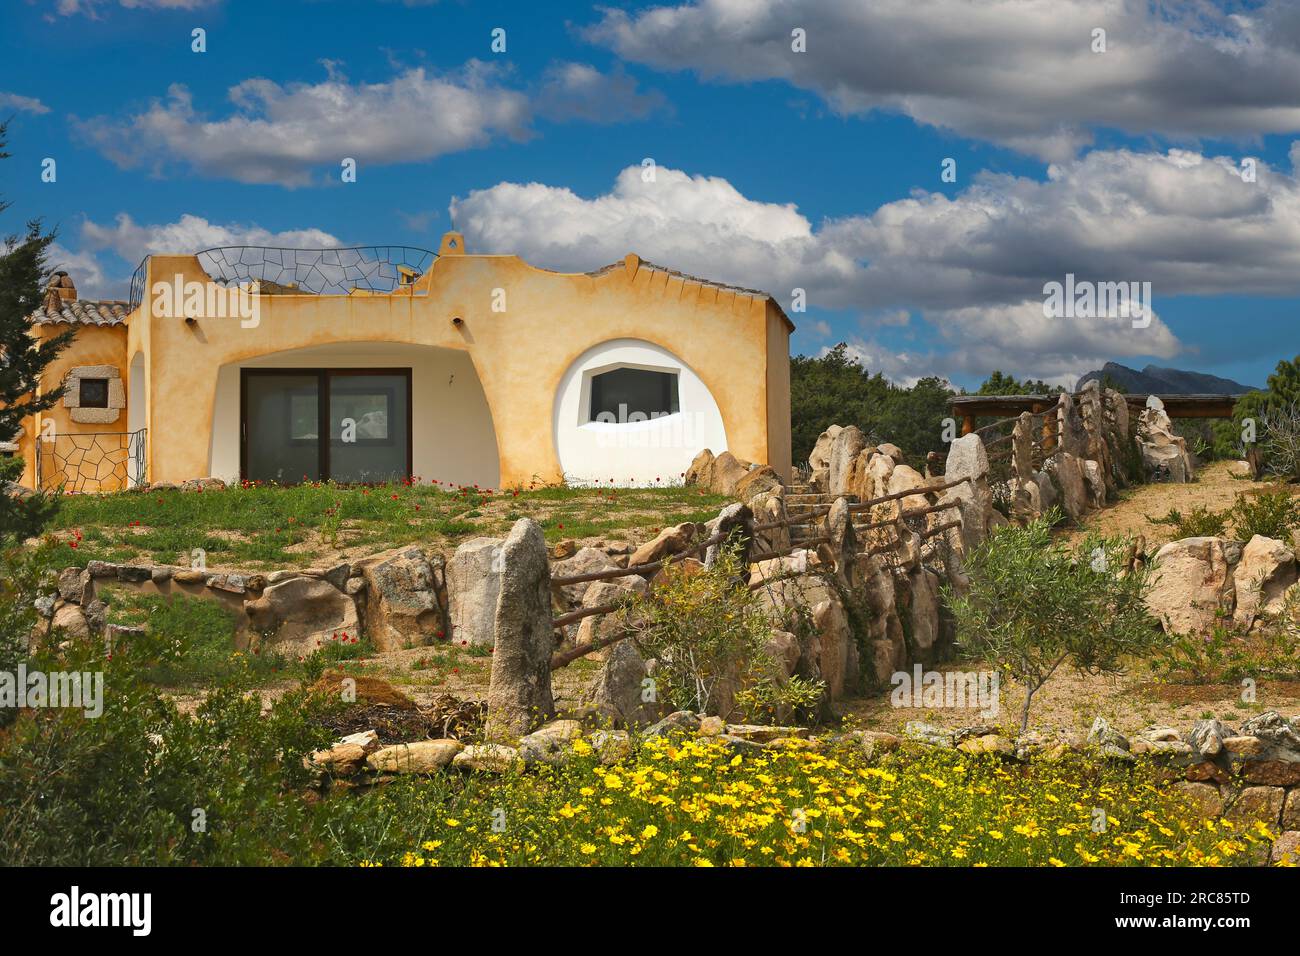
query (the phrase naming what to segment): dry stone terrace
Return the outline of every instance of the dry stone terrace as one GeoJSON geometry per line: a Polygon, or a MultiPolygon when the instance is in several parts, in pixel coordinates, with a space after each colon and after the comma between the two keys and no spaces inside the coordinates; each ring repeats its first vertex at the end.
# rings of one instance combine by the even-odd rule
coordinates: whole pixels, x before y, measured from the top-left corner
{"type": "MultiPolygon", "coordinates": [[[[640,736],[680,730],[718,738],[740,753],[775,746],[837,746],[845,737],[794,726],[750,726],[735,708],[737,685],[720,696],[716,714],[670,713],[643,690],[656,671],[622,612],[670,566],[689,573],[714,566],[724,545],[738,548],[747,588],[758,595],[772,626],[765,652],[775,663],[777,681],[809,680],[825,688],[819,717],[832,720],[845,703],[879,692],[899,672],[938,666],[953,656],[955,632],[942,602],[943,589],[968,586],[963,558],[1005,523],[1032,521],[1056,506],[1075,524],[1112,505],[1130,485],[1152,480],[1180,483],[1196,479],[1192,460],[1161,409],[1151,404],[1132,424],[1123,398],[1092,383],[1077,396],[1061,395],[1056,407],[953,440],[946,459],[919,472],[896,445],[872,445],[857,428],[833,426],[818,439],[807,475],[786,486],[768,466],[702,450],[686,474],[684,492],[728,502],[705,519],[680,521],[626,541],[561,539],[530,517],[515,517],[504,534],[471,536],[445,548],[413,543],[312,568],[244,573],[153,564],[94,561],[65,569],[39,610],[53,625],[78,633],[107,632],[110,641],[131,640],[135,632],[106,624],[98,589],[107,584],[151,593],[203,595],[238,609],[242,645],[270,653],[309,654],[324,641],[366,639],[380,655],[453,643],[490,650],[483,740],[429,739],[378,747],[376,738],[345,739],[312,759],[319,770],[333,777],[462,771],[495,772],[564,760],[574,741],[595,726],[614,760],[640,736]],[[587,667],[579,686],[558,694],[554,675],[581,660],[587,667]]],[[[1098,716],[1087,738],[1029,734],[1012,740],[993,724],[953,728],[912,720],[900,735],[867,730],[855,738],[863,747],[948,746],[1020,760],[1091,746],[1120,761],[1146,754],[1168,768],[1168,778],[1212,815],[1231,814],[1283,831],[1272,852],[1280,856],[1296,843],[1295,801],[1300,799],[1300,740],[1293,720],[1265,711],[1236,728],[1203,719],[1186,732],[1153,725],[1128,738],[1098,716]]],[[[1135,541],[1127,557],[1129,570],[1151,562],[1157,571],[1148,606],[1171,637],[1205,628],[1226,615],[1248,629],[1276,614],[1298,581],[1291,544],[1257,537],[1246,543],[1214,538],[1176,540],[1152,553],[1135,541]]],[[[190,493],[220,493],[216,485],[198,482],[190,493]]]]}
{"type": "MultiPolygon", "coordinates": [[[[668,565],[709,566],[724,538],[742,543],[751,589],[760,592],[773,620],[773,640],[788,679],[796,674],[825,682],[829,702],[888,685],[891,675],[916,663],[931,665],[949,658],[954,636],[940,599],[941,588],[965,586],[962,556],[1007,520],[1029,521],[1055,505],[1076,522],[1115,499],[1120,488],[1149,477],[1183,480],[1194,477],[1189,456],[1155,404],[1131,427],[1125,398],[1092,382],[1076,397],[1064,393],[1050,412],[1020,415],[1004,435],[972,433],[954,441],[943,467],[919,473],[893,444],[869,445],[858,428],[832,426],[817,441],[804,479],[786,488],[770,467],[703,450],[691,465],[675,500],[732,500],[713,518],[671,523],[647,541],[563,540],[547,545],[566,529],[556,520],[549,529],[518,515],[520,495],[474,493],[472,515],[493,504],[506,510],[508,534],[474,536],[440,546],[416,542],[294,570],[212,570],[161,563],[94,561],[62,571],[57,592],[41,604],[47,617],[77,632],[102,630],[105,610],[95,594],[102,581],[162,595],[176,593],[211,597],[237,610],[240,645],[299,655],[342,635],[365,637],[380,653],[447,642],[495,648],[514,603],[534,585],[503,592],[515,569],[507,553],[524,554],[536,586],[548,592],[549,625],[526,628],[538,644],[519,653],[560,667],[587,656],[623,670],[593,681],[603,694],[588,694],[620,722],[644,711],[639,700],[609,701],[610,687],[632,688],[639,663],[626,649],[607,650],[624,640],[612,612],[653,584],[655,574],[668,565]],[[813,633],[794,636],[788,622],[801,613],[814,622],[813,633]],[[534,547],[511,552],[506,542],[522,534],[534,547]],[[1010,462],[1000,479],[990,459],[1010,462]]],[[[1281,544],[1261,539],[1241,546],[1192,539],[1150,554],[1136,541],[1128,557],[1133,566],[1153,560],[1164,565],[1150,600],[1153,612],[1173,633],[1205,625],[1209,614],[1233,613],[1247,626],[1275,611],[1296,580],[1295,557],[1281,544]]],[[[136,497],[144,503],[162,491],[223,493],[215,479],[200,479],[180,489],[153,489],[136,497]]],[[[600,498],[637,494],[632,488],[596,492],[600,498]]]]}

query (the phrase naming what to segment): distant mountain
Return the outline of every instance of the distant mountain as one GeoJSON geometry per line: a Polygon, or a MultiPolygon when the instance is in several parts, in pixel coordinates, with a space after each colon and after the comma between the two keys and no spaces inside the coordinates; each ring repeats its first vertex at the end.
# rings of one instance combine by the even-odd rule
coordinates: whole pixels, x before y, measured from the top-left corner
{"type": "Polygon", "coordinates": [[[1078,381],[1076,391],[1090,380],[1101,380],[1106,376],[1127,393],[1147,394],[1222,394],[1239,395],[1256,389],[1232,380],[1200,372],[1157,367],[1150,364],[1140,371],[1109,361],[1101,370],[1087,372],[1078,381]]]}

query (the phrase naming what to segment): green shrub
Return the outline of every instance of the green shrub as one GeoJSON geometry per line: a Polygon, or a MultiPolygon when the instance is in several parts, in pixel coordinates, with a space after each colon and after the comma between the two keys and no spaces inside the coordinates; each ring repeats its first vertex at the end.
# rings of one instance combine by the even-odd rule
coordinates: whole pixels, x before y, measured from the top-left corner
{"type": "Polygon", "coordinates": [[[741,564],[734,549],[723,548],[712,568],[672,565],[660,571],[651,590],[634,598],[622,618],[636,634],[640,648],[656,661],[655,679],[659,695],[676,708],[711,714],[728,710],[732,696],[746,684],[770,679],[774,664],[763,652],[773,626],[757,594],[747,588],[741,564]]]}
{"type": "Polygon", "coordinates": [[[1300,497],[1294,496],[1285,486],[1246,494],[1239,494],[1229,512],[1237,537],[1243,541],[1249,541],[1251,537],[1257,535],[1290,543],[1292,531],[1300,527],[1300,497]]]}
{"type": "Polygon", "coordinates": [[[1190,537],[1213,536],[1221,536],[1226,533],[1229,511],[1214,511],[1203,505],[1195,505],[1188,514],[1184,515],[1179,510],[1171,508],[1165,516],[1159,518],[1146,516],[1154,524],[1168,526],[1173,528],[1172,536],[1174,540],[1190,537]]]}
{"type": "Polygon", "coordinates": [[[1248,635],[1237,633],[1227,626],[1220,625],[1212,628],[1210,635],[1179,635],[1157,650],[1151,660],[1152,673],[1161,681],[1179,684],[1202,685],[1236,683],[1245,679],[1300,680],[1300,630],[1285,627],[1270,627],[1248,635]]]}
{"type": "Polygon", "coordinates": [[[316,718],[339,704],[298,692],[287,693],[265,714],[259,695],[246,693],[247,683],[237,680],[210,693],[194,712],[183,712],[147,678],[160,663],[148,641],[127,643],[107,660],[98,641],[73,640],[57,658],[42,650],[28,665],[29,669],[103,673],[103,713],[89,718],[80,709],[25,709],[0,740],[0,862],[10,865],[130,865],[173,864],[262,865],[311,859],[321,835],[312,833],[310,806],[297,791],[309,781],[302,755],[329,742],[333,734],[316,718]]]}

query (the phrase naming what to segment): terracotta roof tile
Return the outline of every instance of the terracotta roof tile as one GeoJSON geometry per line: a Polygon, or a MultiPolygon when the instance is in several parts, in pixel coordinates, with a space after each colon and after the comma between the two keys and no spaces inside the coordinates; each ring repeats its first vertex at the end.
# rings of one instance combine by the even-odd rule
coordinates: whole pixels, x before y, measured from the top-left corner
{"type": "MultiPolygon", "coordinates": [[[[639,268],[666,274],[671,277],[680,278],[686,281],[699,283],[701,286],[752,297],[769,300],[776,306],[779,312],[793,330],[794,324],[785,313],[778,300],[769,293],[762,291],[716,281],[692,275],[675,270],[641,259],[639,268]]],[[[586,273],[590,277],[596,278],[626,266],[622,260],[586,273]]]]}
{"type": "MultiPolygon", "coordinates": [[[[760,298],[773,298],[769,293],[707,279],[681,272],[644,260],[640,260],[640,268],[662,273],[698,283],[702,285],[723,290],[760,298]]],[[[586,273],[587,276],[598,277],[626,266],[622,260],[586,273]]]]}
{"type": "Polygon", "coordinates": [[[61,308],[42,307],[33,314],[32,322],[38,325],[66,323],[73,324],[106,326],[123,324],[128,313],[127,303],[122,300],[108,300],[96,301],[79,299],[69,303],[60,303],[61,308]]]}

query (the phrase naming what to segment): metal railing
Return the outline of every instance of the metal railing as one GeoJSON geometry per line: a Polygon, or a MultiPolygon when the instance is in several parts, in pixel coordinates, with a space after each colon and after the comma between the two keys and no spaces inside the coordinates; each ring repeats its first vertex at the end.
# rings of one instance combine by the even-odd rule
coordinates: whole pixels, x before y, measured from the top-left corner
{"type": "MultiPolygon", "coordinates": [[[[379,293],[389,293],[428,271],[437,256],[435,252],[417,247],[387,245],[313,249],[255,246],[230,246],[209,248],[194,254],[212,281],[224,286],[255,281],[270,282],[306,294],[347,294],[356,288],[379,293]]],[[[128,311],[133,311],[143,303],[149,256],[145,256],[135,271],[130,284],[128,311]]]]}
{"type": "Polygon", "coordinates": [[[146,428],[131,432],[57,433],[52,440],[37,435],[35,445],[35,472],[37,488],[42,491],[62,491],[66,493],[105,492],[119,491],[142,487],[147,481],[146,428]]]}

